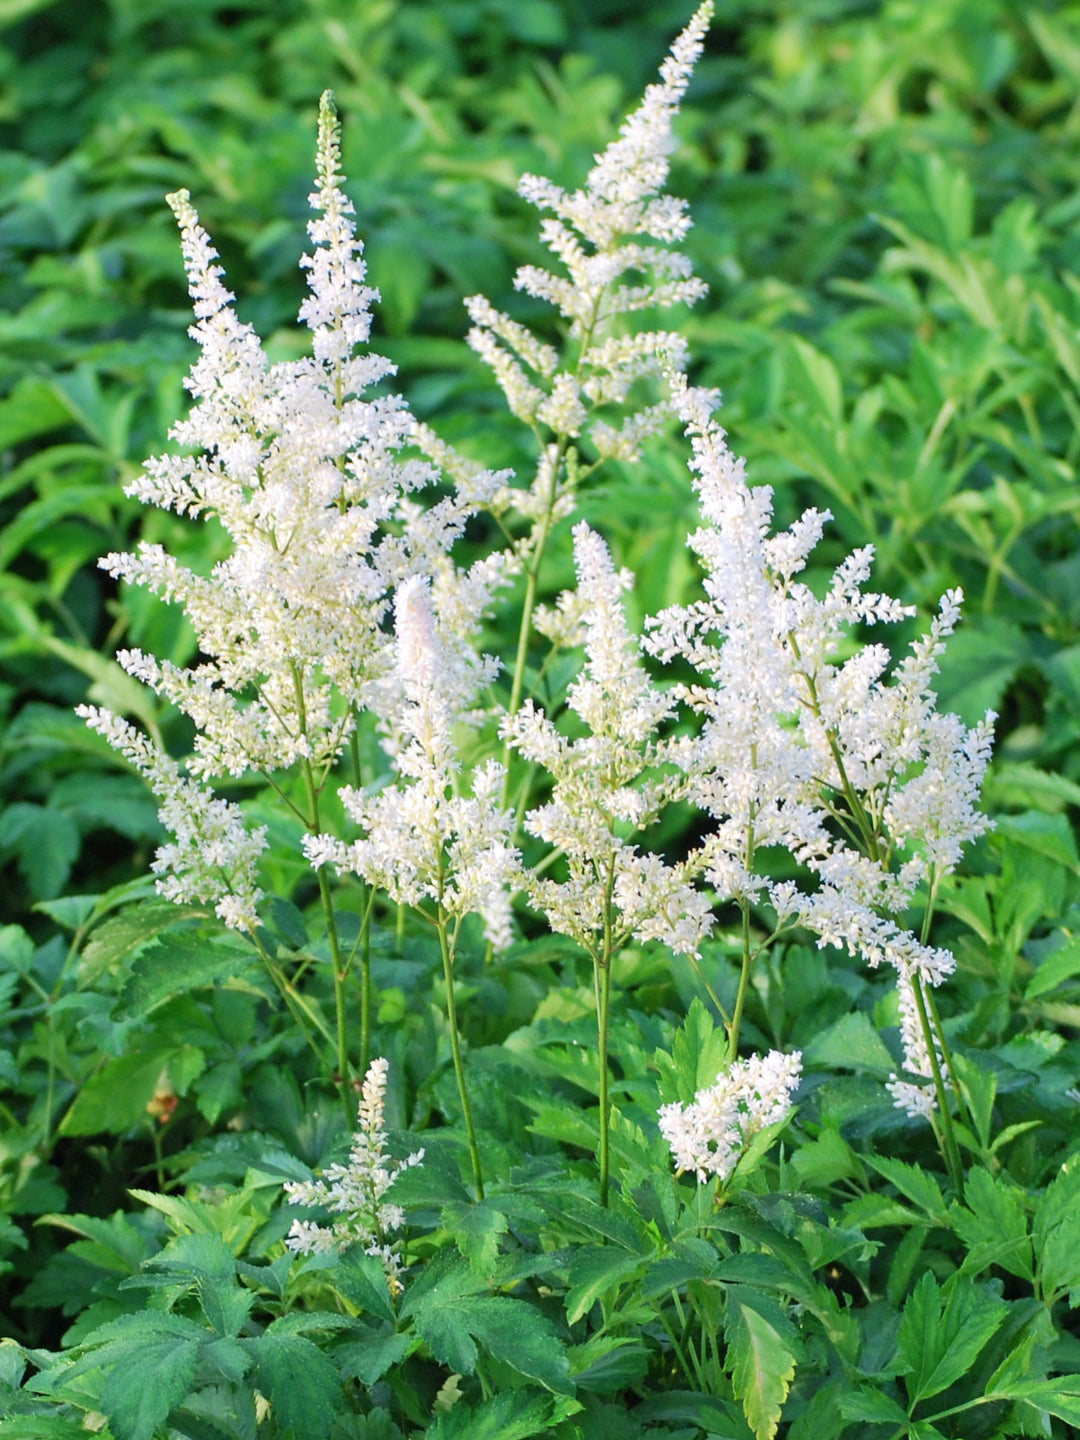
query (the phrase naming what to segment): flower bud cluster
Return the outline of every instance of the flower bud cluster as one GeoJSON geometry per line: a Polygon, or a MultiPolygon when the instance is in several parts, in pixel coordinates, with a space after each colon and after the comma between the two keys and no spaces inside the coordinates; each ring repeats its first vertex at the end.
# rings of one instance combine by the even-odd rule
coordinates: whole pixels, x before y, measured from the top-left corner
{"type": "Polygon", "coordinates": [[[375,1256],[383,1263],[392,1295],[402,1293],[400,1257],[396,1245],[387,1238],[405,1225],[404,1210],[383,1197],[400,1174],[423,1161],[423,1148],[397,1162],[385,1153],[384,1119],[388,1061],[380,1057],[371,1062],[362,1086],[357,1125],[347,1163],[330,1165],[319,1180],[285,1183],[284,1190],[289,1202],[306,1207],[326,1209],[339,1218],[328,1225],[294,1218],[285,1242],[289,1249],[302,1254],[336,1253],[358,1244],[366,1254],[375,1256]]]}
{"type": "Polygon", "coordinates": [[[801,1075],[801,1052],[770,1051],[765,1055],[736,1060],[716,1084],[698,1093],[690,1104],[672,1103],[659,1108],[659,1130],[670,1146],[678,1172],[695,1172],[700,1183],[716,1176],[723,1185],[729,1179],[754,1135],[787,1119],[792,1109],[792,1099],[801,1075]]]}

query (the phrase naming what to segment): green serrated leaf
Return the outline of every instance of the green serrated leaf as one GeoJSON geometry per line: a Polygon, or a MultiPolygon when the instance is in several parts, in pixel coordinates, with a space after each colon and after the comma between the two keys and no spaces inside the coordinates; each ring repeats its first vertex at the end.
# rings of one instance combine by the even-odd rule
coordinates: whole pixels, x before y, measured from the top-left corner
{"type": "Polygon", "coordinates": [[[438,1361],[461,1374],[473,1373],[477,1357],[477,1340],[495,1357],[523,1375],[558,1393],[572,1393],[568,1357],[554,1327],[544,1314],[527,1303],[505,1297],[470,1296],[445,1294],[437,1286],[415,1311],[415,1326],[438,1361]]]}
{"type": "Polygon", "coordinates": [[[132,906],[112,916],[95,929],[82,954],[81,961],[85,979],[95,978],[136,947],[164,931],[192,919],[207,919],[210,913],[206,906],[180,905],[154,899],[132,906]]]}
{"type": "Polygon", "coordinates": [[[839,1398],[838,1405],[843,1416],[848,1420],[907,1426],[908,1414],[897,1402],[880,1390],[862,1387],[839,1398]]]}
{"type": "Polygon", "coordinates": [[[41,1215],[38,1223],[53,1225],[82,1237],[80,1255],[104,1269],[124,1275],[134,1274],[150,1254],[150,1243],[144,1233],[135,1227],[129,1215],[120,1212],[109,1218],[70,1214],[50,1213],[41,1215]]]}
{"type": "Polygon", "coordinates": [[[898,1353],[903,1365],[907,1390],[911,1405],[943,1391],[968,1370],[982,1349],[1004,1321],[1009,1306],[990,1291],[976,1287],[966,1276],[955,1275],[944,1290],[939,1288],[933,1274],[927,1270],[905,1304],[898,1336],[898,1353]]]}
{"type": "Polygon", "coordinates": [[[948,1226],[949,1219],[942,1192],[936,1180],[918,1166],[890,1157],[868,1155],[860,1157],[891,1183],[906,1197],[922,1209],[938,1224],[948,1226]]]}
{"type": "Polygon", "coordinates": [[[726,1031],[717,1029],[711,1016],[699,997],[695,997],[690,1006],[683,1024],[674,1037],[672,1053],[678,1084],[678,1095],[671,1097],[686,1102],[692,1101],[698,1092],[714,1084],[725,1066],[728,1052],[726,1031]]]}
{"type": "Polygon", "coordinates": [[[949,1208],[952,1227],[969,1249],[963,1266],[967,1273],[976,1273],[992,1264],[997,1264],[1011,1273],[1029,1281],[1033,1278],[1031,1241],[1028,1235],[1028,1221],[1022,1193],[999,1176],[992,1176],[982,1167],[973,1167],[966,1186],[963,1206],[955,1203],[949,1208]]]}
{"type": "Polygon", "coordinates": [[[508,1232],[509,1223],[506,1214],[500,1207],[497,1198],[490,1197],[478,1203],[452,1201],[443,1208],[441,1220],[463,1254],[478,1272],[488,1274],[496,1262],[500,1238],[508,1232]]]}
{"type": "Polygon", "coordinates": [[[142,1018],[159,1005],[179,994],[211,985],[220,980],[234,978],[248,968],[255,959],[255,952],[248,948],[209,939],[194,933],[185,931],[162,936],[146,947],[133,962],[131,973],[121,992],[114,1013],[119,1018],[142,1018]]]}
{"type": "Polygon", "coordinates": [[[369,1387],[375,1385],[387,1371],[407,1357],[418,1346],[417,1336],[401,1333],[380,1334],[370,1333],[363,1338],[337,1348],[336,1354],[344,1378],[356,1378],[369,1387]]]}
{"type": "Polygon", "coordinates": [[[554,1414],[551,1396],[534,1392],[512,1391],[496,1395],[474,1408],[461,1402],[436,1417],[426,1433],[428,1440],[528,1440],[545,1432],[565,1416],[563,1409],[554,1414]]]}
{"type": "Polygon", "coordinates": [[[200,1326],[172,1313],[146,1312],[136,1315],[126,1315],[102,1325],[85,1338],[79,1357],[63,1374],[65,1383],[90,1370],[101,1370],[105,1375],[99,1406],[108,1417],[116,1440],[150,1440],[171,1409],[186,1397],[194,1380],[201,1347],[208,1335],[200,1326]]]}
{"type": "Polygon", "coordinates": [[[385,1268],[378,1257],[362,1254],[355,1248],[343,1255],[334,1271],[334,1283],[344,1298],[360,1311],[392,1323],[396,1317],[393,1303],[390,1296],[385,1268]]]}
{"type": "Polygon", "coordinates": [[[645,1262],[624,1250],[611,1247],[583,1246],[575,1249],[571,1275],[571,1283],[565,1298],[568,1323],[572,1325],[590,1310],[596,1301],[632,1275],[637,1276],[644,1268],[645,1262]]]}
{"type": "Polygon", "coordinates": [[[1032,810],[1018,815],[1002,816],[995,822],[995,843],[1006,842],[1023,850],[1028,850],[1076,873],[1080,873],[1080,858],[1077,851],[1077,842],[1067,815],[1049,815],[1042,811],[1032,810]]]}
{"type": "Polygon", "coordinates": [[[725,1333],[728,1349],[725,1366],[731,1377],[734,1394],[741,1403],[748,1423],[758,1440],[773,1440],[795,1372],[797,1357],[783,1332],[790,1329],[774,1301],[740,1285],[728,1285],[725,1333]]]}
{"type": "Polygon", "coordinates": [[[1043,1380],[1015,1381],[999,1393],[1001,1397],[1025,1402],[1060,1419],[1070,1425],[1080,1427],[1080,1376],[1072,1375],[1043,1380]]]}
{"type": "Polygon", "coordinates": [[[1038,966],[1025,991],[1025,999],[1035,999],[1047,993],[1066,981],[1070,980],[1080,973],[1080,938],[1073,938],[1044,958],[1038,966]]]}
{"type": "Polygon", "coordinates": [[[3,1430],[4,1440],[86,1440],[87,1431],[81,1419],[52,1414],[42,1414],[34,1416],[6,1416],[3,1420],[3,1430]]]}
{"type": "Polygon", "coordinates": [[[1018,1344],[1014,1344],[1008,1349],[1002,1362],[986,1383],[986,1395],[1008,1392],[1011,1386],[1018,1382],[1024,1382],[1028,1376],[1032,1367],[1032,1356],[1036,1339],[1035,1331],[1032,1327],[1018,1344]]]}
{"type": "Polygon", "coordinates": [[[1048,1301],[1080,1287],[1080,1154],[1074,1154],[1062,1165],[1036,1206],[1033,1224],[1032,1239],[1039,1293],[1048,1301]]]}
{"type": "Polygon", "coordinates": [[[804,1063],[808,1066],[832,1069],[839,1067],[864,1070],[874,1074],[889,1075],[896,1070],[895,1062],[865,1012],[856,1009],[843,1016],[813,1039],[804,1049],[804,1063]]]}
{"type": "Polygon", "coordinates": [[[65,884],[80,850],[80,838],[77,826],[66,812],[50,807],[21,802],[7,806],[0,816],[0,850],[13,855],[35,900],[50,900],[56,897],[65,884]]]}
{"type": "Polygon", "coordinates": [[[259,1337],[241,1342],[255,1361],[255,1380],[258,1388],[270,1402],[276,1422],[283,1432],[291,1430],[296,1440],[326,1440],[342,1402],[341,1376],[338,1370],[314,1343],[302,1336],[265,1333],[259,1337]]]}

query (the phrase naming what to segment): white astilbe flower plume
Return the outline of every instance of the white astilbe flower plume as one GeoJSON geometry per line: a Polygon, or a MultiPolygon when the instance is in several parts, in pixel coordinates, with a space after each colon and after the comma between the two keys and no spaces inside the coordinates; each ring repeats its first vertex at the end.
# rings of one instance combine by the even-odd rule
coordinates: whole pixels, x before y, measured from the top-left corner
{"type": "Polygon", "coordinates": [[[641,853],[626,835],[644,831],[667,803],[684,793],[684,780],[668,765],[670,745],[656,733],[673,712],[673,700],[656,689],[641,661],[637,642],[627,628],[620,594],[630,583],[629,571],[618,572],[602,539],[582,521],[573,531],[578,587],[574,599],[560,601],[560,610],[574,613],[585,644],[585,664],[568,692],[568,705],[584,724],[588,733],[569,741],[531,701],[504,721],[503,733],[525,758],[548,771],[554,783],[550,800],[526,814],[525,829],[564,854],[569,878],[560,882],[533,875],[526,880],[530,902],[545,914],[553,929],[578,941],[595,960],[606,944],[609,957],[631,937],[661,940],[678,953],[695,954],[712,921],[708,899],[693,888],[691,867],[641,853]]]}
{"type": "Polygon", "coordinates": [[[120,663],[191,717],[197,728],[193,769],[208,776],[285,768],[302,758],[323,765],[341,750],[353,707],[365,704],[367,688],[387,665],[381,625],[390,588],[406,569],[401,545],[386,532],[406,494],[434,478],[432,466],[397,459],[413,423],[399,396],[362,400],[361,393],[393,372],[393,366],[379,355],[355,352],[369,337],[373,291],[364,284],[365,266],[351,223],[352,206],[340,189],[338,125],[328,97],[324,97],[320,118],[311,254],[302,258],[310,289],[298,316],[312,330],[312,358],[270,366],[255,332],[236,318],[212,248],[185,191],[169,197],[181,227],[185,262],[199,322],[190,331],[202,349],[187,385],[197,404],[171,436],[198,453],[152,459],[129,491],[145,501],[192,514],[214,513],[231,539],[231,553],[206,577],[187,570],[159,547],[143,544],[135,555],[109,555],[103,563],[113,574],[184,605],[207,661],[191,671],[124,651],[120,663]]]}
{"type": "Polygon", "coordinates": [[[289,1202],[306,1207],[327,1209],[338,1218],[329,1225],[294,1218],[285,1242],[289,1249],[302,1254],[338,1253],[353,1245],[362,1245],[364,1253],[378,1258],[384,1266],[391,1295],[402,1293],[400,1256],[396,1245],[387,1238],[405,1224],[404,1210],[383,1198],[400,1173],[423,1162],[423,1148],[396,1162],[385,1153],[384,1113],[389,1061],[382,1057],[372,1060],[363,1082],[358,1121],[347,1164],[332,1164],[318,1180],[285,1183],[284,1190],[289,1202]]]}
{"type": "Polygon", "coordinates": [[[219,917],[231,928],[253,931],[257,923],[256,907],[262,895],[256,880],[259,856],[266,847],[266,827],[247,830],[239,808],[183,775],[179,765],[131,724],[96,706],[78,706],[76,712],[126,758],[143,777],[160,802],[159,819],[174,838],[158,849],[150,870],[158,876],[157,889],[165,898],[177,902],[197,901],[213,904],[219,917]]]}
{"type": "MultiPolygon", "coordinates": [[[[517,271],[515,287],[554,305],[567,322],[570,345],[563,355],[478,295],[465,301],[473,324],[467,341],[493,371],[512,412],[541,435],[549,431],[561,455],[585,436],[597,458],[637,459],[643,442],[673,416],[670,401],[633,398],[630,392],[641,382],[656,382],[668,368],[683,369],[687,359],[687,344],[678,332],[622,328],[621,318],[635,311],[693,303],[705,293],[705,284],[693,276],[691,261],[677,248],[690,226],[685,202],[663,193],[675,140],[672,125],[702,49],[714,5],[705,0],[677,40],[637,110],[624,120],[617,139],[597,158],[583,189],[569,193],[543,177],[524,175],[518,193],[549,215],[541,224],[541,237],[556,261],[554,271],[527,264],[517,271]]],[[[505,491],[502,499],[525,515],[573,509],[574,468],[570,463],[551,472],[542,463],[530,492],[505,491]]]]}
{"type": "MultiPolygon", "coordinates": [[[[213,248],[185,190],[168,197],[181,229],[182,250],[197,321],[190,332],[201,349],[187,384],[195,405],[170,436],[192,452],[152,457],[127,493],[180,514],[215,516],[230,541],[229,553],[206,576],[186,567],[156,544],[142,543],[134,554],[111,554],[100,563],[117,578],[149,589],[186,610],[204,659],[189,669],[130,648],[117,655],[121,666],[191,718],[196,733],[188,770],[202,781],[305,766],[327,771],[341,753],[361,711],[384,693],[394,663],[383,624],[394,587],[412,572],[437,573],[443,609],[482,616],[504,566],[495,560],[459,575],[446,555],[471,513],[507,479],[473,467],[464,493],[456,489],[422,512],[410,495],[438,477],[435,464],[399,455],[414,426],[400,395],[362,396],[395,370],[387,359],[365,351],[376,292],[365,285],[365,264],[340,173],[339,125],[328,91],[320,107],[314,216],[307,226],[313,250],[301,260],[310,287],[298,318],[312,332],[310,357],[271,365],[253,328],[238,319],[213,248]]],[[[459,629],[463,654],[469,629],[459,629]]]]}
{"type": "Polygon", "coordinates": [[[755,1134],[788,1119],[793,1107],[792,1098],[801,1076],[801,1052],[770,1051],[767,1055],[736,1060],[716,1084],[698,1093],[690,1104],[672,1103],[661,1107],[658,1114],[660,1132],[670,1146],[678,1172],[694,1172],[701,1183],[716,1176],[722,1184],[726,1183],[755,1134]]]}
{"type": "Polygon", "coordinates": [[[432,604],[431,581],[415,575],[402,583],[395,596],[395,676],[401,705],[391,720],[396,780],[372,797],[347,786],[340,792],[347,812],[364,833],[349,845],[327,835],[305,837],[305,849],[314,866],[331,863],[386,891],[396,901],[422,909],[432,900],[443,917],[479,913],[496,950],[511,943],[510,896],[519,871],[519,854],[509,840],[514,818],[501,802],[504,768],[493,760],[480,765],[471,776],[471,794],[461,792],[461,768],[453,732],[471,703],[478,677],[489,673],[482,667],[463,664],[461,652],[443,643],[432,604]]]}
{"type": "MultiPolygon", "coordinates": [[[[939,656],[959,614],[960,592],[948,592],[930,629],[889,677],[888,651],[868,643],[842,659],[856,626],[896,621],[913,612],[886,596],[862,590],[873,558],[870,547],[853,553],[839,566],[821,599],[799,577],[829,515],[810,510],[786,532],[770,536],[771,490],[747,484],[743,461],[734,457],[711,414],[714,398],[672,378],[694,452],[693,464],[704,523],[690,541],[705,568],[704,600],[671,608],[650,622],[649,649],[666,659],[681,655],[695,666],[702,680],[677,692],[704,717],[701,731],[679,754],[692,799],[716,819],[716,827],[699,854],[720,899],[772,904],[780,924],[800,924],[817,933],[819,944],[839,946],[874,966],[888,962],[900,976],[907,1068],[927,1075],[928,1054],[915,1043],[913,984],[937,985],[955,968],[951,953],[925,944],[908,929],[903,918],[921,883],[934,890],[957,862],[963,845],[988,827],[977,809],[978,791],[990,753],[992,714],[970,731],[954,716],[937,714],[931,684],[939,656]],[[755,872],[755,854],[765,846],[784,846],[814,877],[809,887],[773,882],[755,872]]],[[[905,1108],[924,1115],[930,1099],[924,1094],[905,1108]]]]}

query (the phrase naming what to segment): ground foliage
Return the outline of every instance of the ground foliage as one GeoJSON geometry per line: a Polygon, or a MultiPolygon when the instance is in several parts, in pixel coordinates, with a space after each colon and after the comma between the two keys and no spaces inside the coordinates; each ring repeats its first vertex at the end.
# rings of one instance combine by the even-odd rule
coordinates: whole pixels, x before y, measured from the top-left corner
{"type": "MultiPolygon", "coordinates": [[[[628,947],[616,962],[610,1046],[616,1112],[611,1203],[599,1204],[590,966],[570,942],[539,937],[490,960],[477,934],[458,955],[457,1006],[488,1186],[482,1201],[471,1187],[435,941],[386,910],[370,937],[378,1004],[372,1050],[390,1059],[389,1149],[427,1153],[393,1190],[407,1217],[403,1298],[373,1256],[297,1260],[282,1244],[297,1211],[282,1194],[348,1151],[342,1107],[244,941],[155,896],[145,868],[162,832],[145,788],[72,713],[86,697],[133,718],[183,754],[191,736],[110,659],[120,641],[186,664],[193,638],[176,612],[110,584],[95,559],[142,536],[205,568],[222,554],[214,530],[142,510],[120,490],[182,410],[189,313],[163,191],[190,188],[224,257],[244,315],[290,359],[317,95],[333,86],[343,115],[346,169],[380,302],[378,338],[417,414],[483,463],[529,466],[516,428],[462,337],[461,297],[480,289],[509,308],[513,266],[537,258],[533,216],[513,193],[524,169],[576,185],[687,14],[667,3],[630,22],[617,4],[521,0],[206,3],[9,0],[0,6],[0,450],[0,850],[4,895],[0,947],[0,1425],[12,1439],[84,1434],[83,1419],[119,1440],[248,1436],[604,1440],[605,1436],[964,1437],[1069,1434],[1080,1424],[1080,1163],[1079,1159],[1080,887],[1080,572],[1075,475],[1080,368],[1076,145],[1080,34],[1074,9],[970,0],[722,4],[682,117],[673,191],[689,197],[696,226],[686,244],[712,293],[685,321],[699,381],[724,390],[722,421],[787,520],[813,501],[834,511],[820,565],[873,540],[876,586],[929,613],[947,587],[964,586],[967,614],[941,666],[941,704],[973,724],[989,706],[1001,714],[985,799],[996,829],[972,846],[934,924],[959,966],[940,998],[969,1113],[961,1196],[923,1123],[897,1110],[883,1086],[897,1066],[897,1014],[877,973],[797,936],[761,963],[746,1005],[745,1049],[803,1049],[797,1118],[749,1163],[725,1204],[672,1170],[655,1111],[715,1080],[723,1055],[710,990],[730,1004],[738,972],[734,913],[695,965],[658,947],[628,947]]],[[[630,605],[648,614],[690,593],[696,576],[683,539],[696,522],[681,439],[671,436],[582,492],[581,510],[638,577],[630,605]]],[[[282,846],[266,930],[312,1007],[333,1005],[311,874],[282,846]]],[[[569,534],[557,529],[542,580],[549,598],[571,581],[569,534]]],[[[667,820],[666,845],[690,845],[690,812],[667,820]]],[[[275,824],[265,795],[247,784],[234,796],[275,824]]]]}

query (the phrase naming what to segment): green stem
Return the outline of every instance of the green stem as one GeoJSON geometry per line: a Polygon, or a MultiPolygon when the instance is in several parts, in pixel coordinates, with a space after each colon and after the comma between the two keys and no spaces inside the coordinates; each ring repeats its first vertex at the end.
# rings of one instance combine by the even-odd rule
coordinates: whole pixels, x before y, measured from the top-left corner
{"type": "Polygon", "coordinates": [[[360,940],[361,1006],[360,1073],[366,1074],[370,1061],[372,1005],[371,938],[371,922],[375,893],[375,888],[370,886],[361,924],[360,940]]]}
{"type": "Polygon", "coordinates": [[[594,957],[594,985],[597,1009],[600,1119],[599,1174],[600,1204],[606,1208],[609,1202],[610,1178],[610,1146],[611,1112],[609,1054],[611,973],[614,946],[612,904],[615,876],[615,856],[611,855],[605,887],[603,944],[599,956],[594,957]]]}
{"type": "Polygon", "coordinates": [[[608,1058],[610,1002],[611,960],[609,956],[597,966],[596,983],[598,1014],[599,1103],[600,1107],[600,1140],[599,1155],[600,1177],[600,1204],[606,1208],[609,1200],[610,1174],[610,1130],[611,1110],[609,1065],[608,1058]]]}
{"type": "MultiPolygon", "coordinates": [[[[320,900],[326,924],[333,971],[336,1028],[336,1068],[339,1090],[347,1122],[351,1129],[354,1118],[354,1104],[348,1042],[346,980],[347,967],[342,956],[329,880],[325,867],[320,866],[317,871],[320,900]]],[[[302,771],[308,803],[308,826],[312,834],[318,834],[321,828],[318,790],[310,761],[305,758],[302,762],[302,771]]]]}
{"type": "Polygon", "coordinates": [[[743,950],[741,971],[738,991],[729,1031],[728,1066],[732,1065],[737,1058],[740,1028],[753,960],[750,945],[750,904],[743,898],[738,902],[742,918],[742,942],[743,950]]]}
{"type": "Polygon", "coordinates": [[[453,958],[447,932],[447,915],[440,901],[437,922],[446,992],[447,1014],[453,1061],[464,1119],[478,1200],[483,1200],[485,1195],[482,1176],[479,1150],[465,1077],[460,1045],[456,1013],[453,970],[453,958]]]}
{"type": "Polygon", "coordinates": [[[314,1017],[305,1011],[296,992],[283,977],[276,963],[266,950],[257,936],[253,936],[253,942],[273,983],[278,990],[305,1040],[317,1058],[322,1069],[329,1070],[330,1064],[327,1057],[313,1036],[308,1024],[314,1024],[316,1029],[320,1030],[326,1038],[331,1038],[322,1026],[318,1025],[314,1017]]]}
{"type": "MultiPolygon", "coordinates": [[[[950,1046],[944,1031],[932,987],[927,986],[925,994],[929,1014],[940,1043],[942,1055],[952,1088],[957,1100],[959,1116],[963,1124],[975,1135],[975,1129],[956,1070],[950,1046]]],[[[941,877],[933,870],[929,886],[927,903],[924,913],[920,938],[923,945],[928,944],[933,912],[941,877]]]]}
{"type": "Polygon", "coordinates": [[[921,977],[916,973],[912,973],[910,981],[927,1047],[942,1125],[944,1155],[958,1198],[964,1200],[964,1182],[962,1164],[935,1041],[935,1037],[927,1010],[926,1000],[921,977]]]}
{"type": "MultiPolygon", "coordinates": [[[[550,486],[536,530],[531,555],[525,569],[525,590],[507,713],[512,718],[521,707],[525,672],[532,627],[532,618],[536,604],[540,567],[551,525],[558,488],[558,477],[563,464],[568,443],[568,436],[560,436],[551,466],[550,486]]],[[[510,740],[505,738],[503,748],[502,763],[504,767],[503,803],[505,806],[509,794],[510,740]]],[[[545,463],[545,457],[542,451],[540,464],[545,463]]]]}
{"type": "MultiPolygon", "coordinates": [[[[680,1343],[662,1310],[657,1315],[666,1332],[685,1376],[696,1383],[699,1390],[705,1393],[705,1384],[700,1365],[691,1346],[689,1352],[695,1362],[690,1365],[680,1343]]],[[[686,1327],[677,1293],[673,1291],[673,1296],[685,1336],[686,1327]]]]}

